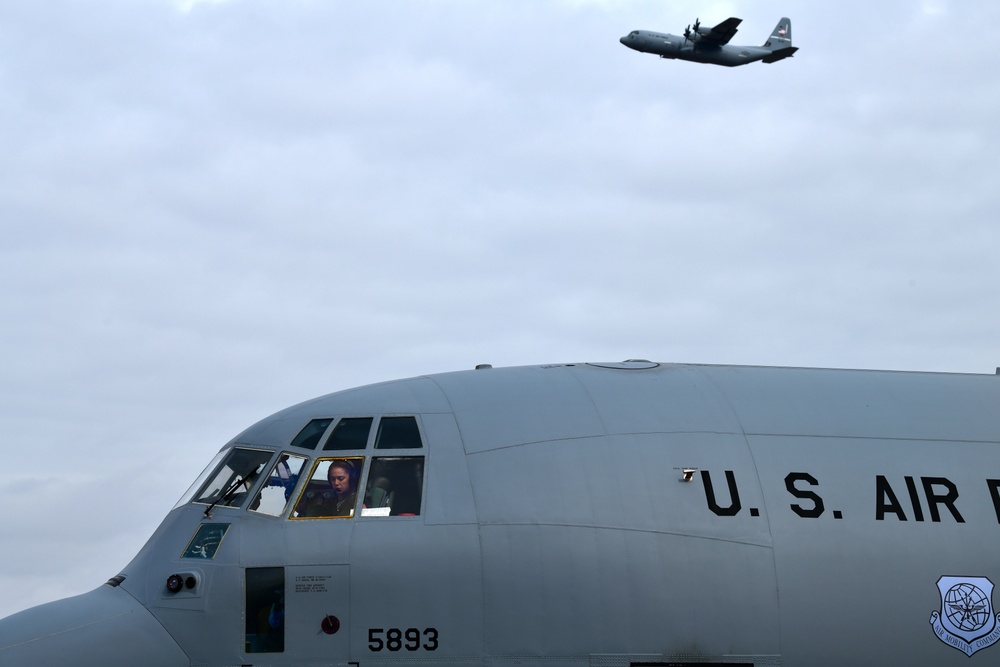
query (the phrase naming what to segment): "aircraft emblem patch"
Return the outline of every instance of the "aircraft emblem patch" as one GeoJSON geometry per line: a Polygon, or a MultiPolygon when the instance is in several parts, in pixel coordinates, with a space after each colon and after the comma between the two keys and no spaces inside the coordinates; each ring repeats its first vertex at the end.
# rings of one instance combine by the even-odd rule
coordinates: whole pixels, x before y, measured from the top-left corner
{"type": "Polygon", "coordinates": [[[930,622],[937,637],[946,644],[971,656],[977,651],[990,646],[1000,640],[1000,618],[994,614],[992,599],[994,584],[986,577],[941,576],[936,583],[941,597],[941,609],[931,613],[930,622]]]}

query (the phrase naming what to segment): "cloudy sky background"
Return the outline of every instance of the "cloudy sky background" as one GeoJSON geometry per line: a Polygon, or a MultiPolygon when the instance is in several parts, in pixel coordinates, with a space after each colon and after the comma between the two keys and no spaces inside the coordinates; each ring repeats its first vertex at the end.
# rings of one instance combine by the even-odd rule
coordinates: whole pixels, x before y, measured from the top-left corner
{"type": "Polygon", "coordinates": [[[488,363],[497,366],[642,357],[661,361],[876,368],[991,373],[1000,365],[1000,161],[1000,56],[992,33],[1000,23],[1000,3],[841,0],[827,3],[538,0],[404,2],[49,0],[0,3],[0,435],[7,466],[0,489],[0,617],[30,605],[89,590],[120,571],[221,445],[252,422],[302,399],[361,384],[488,363]],[[781,15],[791,16],[798,54],[790,61],[732,69],[666,61],[625,49],[617,39],[636,27],[679,32],[697,16],[709,26],[732,15],[745,19],[733,43],[762,44],[781,15]]]}

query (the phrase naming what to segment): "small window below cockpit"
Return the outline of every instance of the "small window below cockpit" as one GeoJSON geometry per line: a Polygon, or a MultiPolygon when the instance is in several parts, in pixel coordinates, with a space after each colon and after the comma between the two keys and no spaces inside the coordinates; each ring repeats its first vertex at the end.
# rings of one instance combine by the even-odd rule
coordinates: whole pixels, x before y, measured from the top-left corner
{"type": "Polygon", "coordinates": [[[226,523],[207,523],[199,526],[197,531],[182,555],[182,558],[213,559],[227,532],[230,524],[226,523]]]}
{"type": "Polygon", "coordinates": [[[214,474],[202,487],[192,502],[225,507],[236,507],[242,504],[266,465],[273,455],[272,451],[246,449],[237,447],[232,450],[214,474]]]}
{"type": "Polygon", "coordinates": [[[306,461],[306,457],[290,454],[283,454],[272,469],[267,480],[258,492],[249,509],[258,512],[272,516],[279,516],[284,513],[285,509],[298,481],[301,471],[306,461]]]}

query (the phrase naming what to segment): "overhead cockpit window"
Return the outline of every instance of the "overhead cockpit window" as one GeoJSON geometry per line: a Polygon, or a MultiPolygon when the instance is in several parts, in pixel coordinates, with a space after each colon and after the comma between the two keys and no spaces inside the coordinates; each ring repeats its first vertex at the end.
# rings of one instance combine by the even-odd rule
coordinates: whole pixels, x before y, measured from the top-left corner
{"type": "Polygon", "coordinates": [[[415,417],[406,416],[404,417],[384,417],[380,419],[375,445],[375,449],[418,449],[422,447],[419,429],[415,417]]]}
{"type": "Polygon", "coordinates": [[[220,466],[199,491],[193,502],[209,504],[213,506],[234,507],[242,504],[273,454],[272,451],[255,450],[237,447],[232,450],[220,466]]]}
{"type": "Polygon", "coordinates": [[[267,480],[258,492],[254,500],[250,505],[249,510],[273,516],[279,516],[283,514],[298,481],[302,469],[306,461],[306,457],[290,454],[282,454],[273,468],[267,480]]]}
{"type": "Polygon", "coordinates": [[[375,457],[370,467],[367,486],[360,516],[414,516],[420,514],[422,494],[424,457],[420,456],[413,457],[375,457]]]}
{"type": "Polygon", "coordinates": [[[291,518],[301,519],[310,518],[348,518],[354,516],[357,501],[358,489],[364,466],[364,457],[319,458],[314,465],[309,480],[302,490],[291,518]]]}
{"type": "Polygon", "coordinates": [[[323,447],[323,451],[340,451],[365,449],[373,420],[370,416],[362,418],[343,418],[336,425],[323,447]]]}
{"type": "Polygon", "coordinates": [[[309,422],[298,434],[292,441],[291,446],[309,449],[314,449],[317,445],[321,437],[333,420],[332,418],[327,418],[323,419],[315,419],[309,422]]]}

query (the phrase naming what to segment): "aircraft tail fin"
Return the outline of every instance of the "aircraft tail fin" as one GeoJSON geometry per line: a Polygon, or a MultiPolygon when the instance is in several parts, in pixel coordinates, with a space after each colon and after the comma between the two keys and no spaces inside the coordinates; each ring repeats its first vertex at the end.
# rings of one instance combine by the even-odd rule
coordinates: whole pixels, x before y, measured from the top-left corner
{"type": "Polygon", "coordinates": [[[776,25],[769,38],[765,43],[764,47],[770,49],[772,53],[764,58],[763,62],[770,64],[792,56],[798,48],[792,46],[792,30],[790,18],[782,17],[776,25]]]}
{"type": "Polygon", "coordinates": [[[792,46],[792,30],[790,18],[782,17],[778,22],[764,46],[774,51],[781,50],[792,46]]]}

